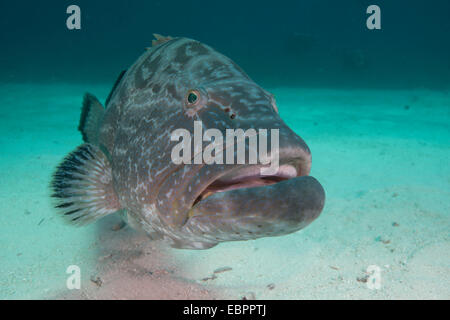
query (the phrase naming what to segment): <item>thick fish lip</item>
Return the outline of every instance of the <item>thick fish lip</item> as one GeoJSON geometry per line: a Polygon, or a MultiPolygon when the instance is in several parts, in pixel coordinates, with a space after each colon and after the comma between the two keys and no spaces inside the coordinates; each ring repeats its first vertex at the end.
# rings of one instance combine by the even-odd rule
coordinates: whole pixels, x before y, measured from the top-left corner
{"type": "Polygon", "coordinates": [[[248,240],[271,236],[279,236],[295,232],[306,227],[320,215],[324,207],[326,195],[322,185],[312,176],[302,176],[285,180],[268,186],[242,189],[237,189],[215,194],[200,202],[191,210],[191,217],[185,226],[185,230],[202,235],[205,248],[223,241],[242,240],[248,240]]]}
{"type": "Polygon", "coordinates": [[[296,150],[292,153],[297,153],[295,157],[287,157],[280,160],[280,164],[277,173],[272,175],[263,175],[260,170],[265,166],[259,165],[246,165],[231,169],[222,173],[207,185],[206,186],[195,199],[191,206],[193,207],[215,193],[247,188],[252,188],[272,185],[287,180],[308,175],[311,169],[311,157],[310,153],[303,150],[296,150]]]}

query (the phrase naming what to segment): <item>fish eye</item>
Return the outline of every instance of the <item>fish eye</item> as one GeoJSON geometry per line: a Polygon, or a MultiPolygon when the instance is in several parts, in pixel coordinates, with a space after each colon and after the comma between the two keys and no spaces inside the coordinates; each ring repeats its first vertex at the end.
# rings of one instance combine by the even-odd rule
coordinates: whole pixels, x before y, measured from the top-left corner
{"type": "Polygon", "coordinates": [[[188,106],[193,106],[197,105],[200,100],[200,92],[196,90],[190,90],[187,95],[186,98],[187,101],[186,102],[188,106]]]}

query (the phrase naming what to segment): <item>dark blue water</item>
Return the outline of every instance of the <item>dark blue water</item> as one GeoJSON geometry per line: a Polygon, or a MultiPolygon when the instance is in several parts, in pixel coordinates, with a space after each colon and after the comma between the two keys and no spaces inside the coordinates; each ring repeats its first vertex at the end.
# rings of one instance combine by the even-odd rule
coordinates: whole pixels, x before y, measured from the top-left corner
{"type": "Polygon", "coordinates": [[[194,38],[212,46],[233,59],[257,81],[272,85],[296,85],[322,87],[439,88],[448,88],[450,84],[450,2],[446,0],[423,1],[362,0],[272,1],[158,1],[49,0],[45,1],[1,1],[0,6],[0,41],[1,45],[0,64],[0,82],[93,82],[104,81],[113,83],[118,73],[129,66],[150,45],[153,33],[194,38]],[[66,27],[66,8],[72,4],[78,5],[82,11],[81,30],[69,31],[66,27]],[[381,30],[368,30],[366,26],[366,9],[371,4],[377,4],[381,9],[381,30]]]}

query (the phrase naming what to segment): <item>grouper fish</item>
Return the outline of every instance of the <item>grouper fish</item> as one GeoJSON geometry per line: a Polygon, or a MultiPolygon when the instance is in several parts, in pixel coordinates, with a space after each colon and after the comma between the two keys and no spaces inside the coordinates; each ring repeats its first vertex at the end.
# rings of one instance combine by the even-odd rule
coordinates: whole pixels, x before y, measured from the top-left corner
{"type": "MultiPolygon", "coordinates": [[[[274,96],[259,86],[234,62],[205,44],[186,38],[174,38],[155,35],[152,45],[129,69],[121,73],[105,103],[106,109],[93,94],[85,94],[79,128],[85,142],[66,157],[57,168],[51,184],[56,208],[67,221],[76,225],[84,225],[116,212],[133,228],[143,231],[152,239],[165,239],[173,248],[206,249],[226,241],[247,240],[288,234],[302,229],[318,217],[324,207],[325,193],[320,183],[309,175],[311,167],[311,153],[304,141],[286,125],[280,117],[274,96]],[[261,174],[261,168],[268,165],[257,163],[211,164],[173,163],[171,153],[176,142],[171,138],[173,131],[181,128],[193,133],[195,121],[201,121],[204,128],[214,128],[226,135],[226,129],[278,129],[278,170],[272,175],[261,174]]],[[[268,158],[274,156],[274,150],[268,150],[268,158]]],[[[206,148],[209,142],[201,141],[206,148]]],[[[247,138],[245,148],[250,148],[247,138]]]]}

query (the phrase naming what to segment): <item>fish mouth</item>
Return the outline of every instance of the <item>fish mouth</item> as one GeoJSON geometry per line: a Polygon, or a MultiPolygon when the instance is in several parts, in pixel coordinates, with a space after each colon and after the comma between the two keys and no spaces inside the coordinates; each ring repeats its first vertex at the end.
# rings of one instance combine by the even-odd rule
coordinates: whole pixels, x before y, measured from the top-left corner
{"type": "Polygon", "coordinates": [[[311,168],[311,152],[304,142],[299,139],[285,140],[278,150],[278,154],[270,154],[271,165],[251,164],[225,165],[219,164],[209,167],[204,165],[193,176],[187,190],[194,187],[196,191],[185,204],[188,209],[185,220],[180,230],[187,238],[176,242],[172,246],[177,248],[204,249],[212,247],[221,242],[249,240],[265,237],[279,236],[295,232],[307,226],[319,216],[323,209],[325,202],[325,192],[319,181],[309,175],[311,168]],[[271,170],[268,176],[269,171],[263,170],[269,167],[276,170],[271,170]],[[201,177],[205,179],[200,185],[201,177]],[[278,158],[278,162],[272,161],[278,158]]]}
{"type": "Polygon", "coordinates": [[[196,199],[188,213],[188,219],[181,229],[192,238],[188,241],[179,241],[172,246],[179,248],[204,249],[217,245],[219,242],[249,240],[265,237],[279,236],[295,232],[307,226],[319,216],[324,206],[325,200],[325,191],[319,182],[313,177],[309,176],[310,166],[310,156],[305,158],[297,158],[286,161],[280,165],[276,174],[268,176],[260,173],[261,166],[255,165],[245,165],[229,170],[207,183],[196,199]]]}
{"type": "Polygon", "coordinates": [[[282,182],[291,179],[308,175],[311,167],[311,162],[310,158],[298,158],[283,160],[284,163],[279,165],[277,172],[272,175],[265,175],[261,173],[264,166],[260,165],[245,165],[231,170],[222,174],[205,187],[195,199],[192,205],[192,207],[214,194],[234,190],[248,188],[252,188],[268,186],[282,182]]]}

